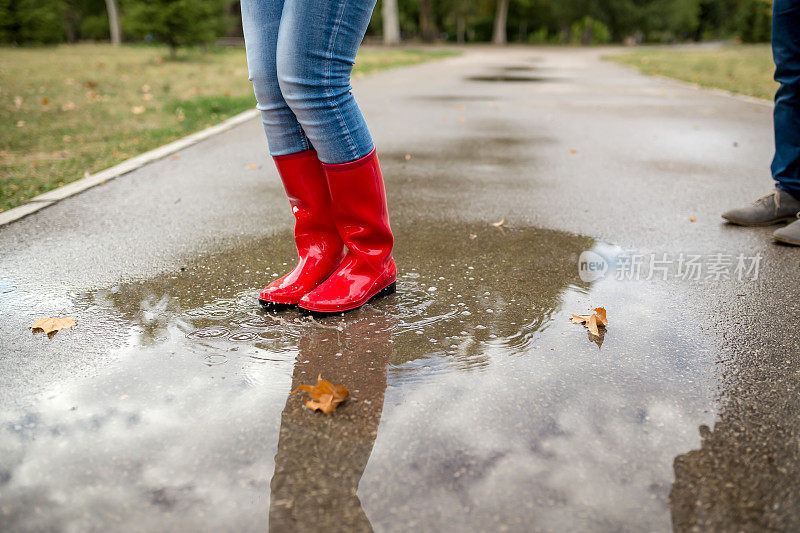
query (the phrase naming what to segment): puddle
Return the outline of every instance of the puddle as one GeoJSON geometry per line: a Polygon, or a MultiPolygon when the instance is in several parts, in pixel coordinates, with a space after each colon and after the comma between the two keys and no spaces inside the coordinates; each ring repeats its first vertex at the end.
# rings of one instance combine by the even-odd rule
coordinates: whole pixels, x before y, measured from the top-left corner
{"type": "Polygon", "coordinates": [[[421,96],[416,96],[410,97],[416,100],[439,102],[456,102],[479,101],[494,101],[498,98],[495,96],[471,95],[423,95],[421,96]]]}
{"type": "Polygon", "coordinates": [[[548,77],[521,75],[502,73],[491,75],[482,75],[465,77],[465,81],[484,82],[517,82],[532,83],[558,81],[556,78],[548,77]]]}
{"type": "Polygon", "coordinates": [[[508,66],[499,67],[499,70],[510,72],[527,72],[536,70],[540,70],[540,68],[524,65],[514,65],[508,66]]]}
{"type": "Polygon", "coordinates": [[[294,253],[287,233],[204,256],[174,272],[77,296],[71,302],[80,318],[80,328],[54,338],[66,344],[79,337],[87,353],[104,348],[111,360],[92,372],[75,374],[26,404],[0,414],[0,529],[138,529],[233,530],[264,529],[265,515],[274,531],[296,530],[309,523],[345,530],[396,530],[400,524],[433,529],[493,530],[499,526],[556,529],[665,529],[669,523],[668,497],[673,456],[697,445],[696,425],[712,420],[713,396],[709,383],[714,346],[705,345],[679,299],[654,285],[606,280],[586,284],[578,278],[576,259],[581,252],[601,245],[590,238],[545,229],[455,225],[431,219],[397,226],[398,293],[343,315],[314,320],[295,311],[268,313],[259,309],[254,296],[268,280],[290,268],[294,253]],[[349,387],[353,397],[331,417],[307,413],[291,390],[320,376],[349,387]],[[601,349],[589,339],[585,329],[568,321],[569,314],[600,304],[607,306],[611,323],[601,349]]]}

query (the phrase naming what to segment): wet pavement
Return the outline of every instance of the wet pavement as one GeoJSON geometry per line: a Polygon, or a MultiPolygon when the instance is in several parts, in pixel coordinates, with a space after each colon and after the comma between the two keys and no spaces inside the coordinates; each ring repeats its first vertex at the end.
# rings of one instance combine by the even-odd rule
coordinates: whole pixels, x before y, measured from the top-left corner
{"type": "Polygon", "coordinates": [[[398,293],[346,315],[314,320],[295,311],[264,313],[254,297],[266,282],[292,266],[291,219],[256,120],[117,179],[0,229],[0,531],[295,530],[551,531],[794,530],[800,527],[800,443],[798,250],[771,243],[768,229],[743,230],[722,225],[717,213],[769,191],[770,108],[644,76],[600,60],[602,51],[473,48],[456,58],[378,74],[359,81],[355,90],[376,138],[387,182],[399,270],[398,293]],[[348,386],[353,396],[330,417],[306,412],[293,389],[319,376],[348,386]],[[599,340],[568,318],[598,305],[607,308],[610,326],[599,340]],[[26,328],[41,316],[75,316],[79,325],[50,339],[26,328]],[[604,263],[605,276],[579,276],[579,257],[604,263]],[[682,258],[698,257],[701,271],[687,274],[682,258]]]}

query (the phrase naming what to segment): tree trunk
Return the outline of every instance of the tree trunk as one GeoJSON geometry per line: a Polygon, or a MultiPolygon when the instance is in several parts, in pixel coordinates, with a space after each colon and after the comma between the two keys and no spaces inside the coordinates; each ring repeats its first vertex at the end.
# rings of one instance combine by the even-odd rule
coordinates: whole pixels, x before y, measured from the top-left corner
{"type": "Polygon", "coordinates": [[[117,4],[116,0],[106,0],[106,3],[108,14],[111,42],[113,45],[117,46],[121,44],[122,37],[117,4]]]}
{"type": "Polygon", "coordinates": [[[432,42],[435,38],[435,31],[432,16],[431,0],[420,0],[420,31],[421,37],[424,42],[432,42]]]}
{"type": "Polygon", "coordinates": [[[509,0],[498,0],[497,9],[494,25],[493,36],[492,42],[495,44],[506,44],[507,40],[506,34],[509,0]]]}
{"type": "Polygon", "coordinates": [[[456,23],[457,43],[461,44],[465,43],[466,39],[466,24],[465,15],[459,14],[456,19],[456,23]]]}
{"type": "Polygon", "coordinates": [[[382,7],[383,29],[383,41],[385,45],[396,45],[400,43],[400,38],[399,15],[397,0],[383,0],[382,7]]]}

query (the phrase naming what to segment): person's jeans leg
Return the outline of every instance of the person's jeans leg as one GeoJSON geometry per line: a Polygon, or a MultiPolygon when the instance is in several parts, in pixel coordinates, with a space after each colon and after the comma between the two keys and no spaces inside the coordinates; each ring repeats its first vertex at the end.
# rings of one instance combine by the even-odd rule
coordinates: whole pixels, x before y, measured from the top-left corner
{"type": "Polygon", "coordinates": [[[773,7],[772,47],[776,67],[775,80],[781,84],[775,96],[774,119],[774,129],[776,150],[771,169],[778,186],[800,200],[800,0],[774,0],[773,7]]]}
{"type": "Polygon", "coordinates": [[[256,108],[260,110],[271,156],[279,156],[291,154],[307,150],[312,147],[296,117],[282,96],[278,81],[276,62],[277,42],[285,0],[241,0],[242,23],[245,41],[249,78],[253,84],[257,102],[256,108]]]}
{"type": "Polygon", "coordinates": [[[277,43],[277,64],[278,78],[282,94],[316,150],[321,162],[331,164],[350,162],[366,156],[373,149],[373,142],[363,116],[351,92],[350,77],[357,52],[366,31],[376,0],[285,0],[277,43]]]}

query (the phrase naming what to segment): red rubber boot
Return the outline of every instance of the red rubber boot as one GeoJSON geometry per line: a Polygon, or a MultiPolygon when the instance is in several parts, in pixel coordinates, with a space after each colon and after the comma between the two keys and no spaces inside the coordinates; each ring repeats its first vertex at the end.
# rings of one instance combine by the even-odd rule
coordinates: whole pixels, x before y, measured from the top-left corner
{"type": "Polygon", "coordinates": [[[298,303],[303,295],[312,290],[325,280],[341,263],[344,256],[344,245],[332,217],[330,195],[325,175],[314,149],[297,153],[273,157],[289,200],[295,220],[294,237],[299,259],[297,266],[289,273],[269,284],[259,295],[259,300],[265,308],[280,308],[298,303]]]}
{"type": "Polygon", "coordinates": [[[303,309],[317,313],[334,313],[352,310],[363,305],[376,296],[390,294],[395,291],[396,267],[392,255],[393,237],[390,227],[383,179],[375,149],[366,156],[350,163],[333,165],[323,164],[331,196],[333,218],[348,251],[341,265],[319,286],[301,298],[299,306],[303,309]]]}

